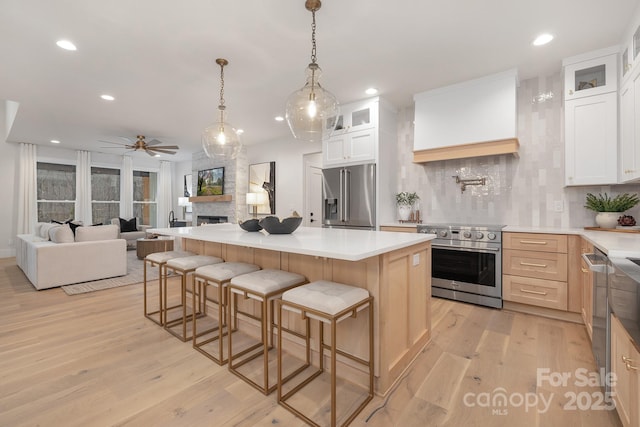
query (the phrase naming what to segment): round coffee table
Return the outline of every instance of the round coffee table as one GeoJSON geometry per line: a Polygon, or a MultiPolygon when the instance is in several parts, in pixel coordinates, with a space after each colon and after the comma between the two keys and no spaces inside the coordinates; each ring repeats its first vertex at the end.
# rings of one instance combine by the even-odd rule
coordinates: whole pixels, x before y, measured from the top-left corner
{"type": "Polygon", "coordinates": [[[171,238],[139,238],[136,242],[136,250],[137,258],[142,260],[148,255],[152,253],[161,252],[172,251],[174,246],[174,240],[171,238]]]}

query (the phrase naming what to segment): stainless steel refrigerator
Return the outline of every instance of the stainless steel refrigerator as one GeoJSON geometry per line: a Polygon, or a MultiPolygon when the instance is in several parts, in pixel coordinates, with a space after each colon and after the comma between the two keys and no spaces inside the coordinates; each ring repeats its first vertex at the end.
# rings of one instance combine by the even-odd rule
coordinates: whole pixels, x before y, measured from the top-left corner
{"type": "Polygon", "coordinates": [[[375,229],[376,223],[376,164],[367,164],[323,169],[323,227],[336,227],[360,229],[375,229]]]}

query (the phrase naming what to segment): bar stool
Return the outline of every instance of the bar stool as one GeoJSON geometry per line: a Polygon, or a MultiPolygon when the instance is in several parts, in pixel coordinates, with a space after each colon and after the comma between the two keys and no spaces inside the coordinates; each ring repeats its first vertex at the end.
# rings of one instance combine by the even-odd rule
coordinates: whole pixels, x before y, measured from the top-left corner
{"type": "MultiPolygon", "coordinates": [[[[328,348],[330,352],[331,426],[336,427],[337,411],[337,388],[336,358],[338,354],[366,367],[368,371],[368,394],[362,403],[351,412],[343,415],[346,419],[341,425],[346,426],[356,417],[373,397],[374,374],[373,367],[373,298],[366,289],[356,287],[330,281],[320,280],[284,292],[281,300],[277,300],[278,310],[278,319],[281,319],[283,309],[298,313],[308,322],[310,318],[319,320],[319,368],[300,383],[283,395],[283,384],[292,379],[291,375],[286,378],[282,379],[282,321],[278,321],[278,391],[277,395],[278,403],[310,424],[315,426],[319,425],[286,401],[324,372],[324,350],[328,348]],[[336,345],[336,335],[337,323],[350,317],[355,318],[360,310],[368,308],[369,356],[366,360],[338,349],[336,345]],[[329,324],[331,329],[331,341],[330,345],[325,344],[324,335],[324,323],[329,324]]],[[[310,353],[308,332],[307,331],[306,348],[306,361],[304,367],[310,366],[310,353]]]]}
{"type": "Polygon", "coordinates": [[[181,276],[181,303],[171,308],[182,308],[182,316],[169,322],[167,319],[168,309],[163,310],[164,318],[164,329],[183,341],[193,338],[187,335],[187,322],[192,318],[191,315],[187,316],[186,291],[187,285],[187,276],[192,273],[199,267],[207,265],[221,263],[225,261],[221,258],[212,256],[200,255],[191,256],[171,259],[166,262],[163,267],[163,289],[164,307],[167,307],[167,284],[168,280],[167,276],[170,271],[181,276]],[[182,334],[171,329],[175,326],[182,324],[182,334]]]}
{"type": "MultiPolygon", "coordinates": [[[[196,269],[193,276],[193,348],[202,353],[220,365],[226,364],[227,360],[223,355],[223,336],[232,332],[226,322],[227,298],[227,286],[231,279],[242,274],[245,274],[260,270],[259,266],[252,264],[237,262],[226,262],[222,263],[204,266],[196,269]],[[213,286],[217,288],[217,300],[214,300],[218,307],[218,325],[202,331],[197,331],[196,300],[196,286],[200,287],[200,292],[203,303],[202,312],[206,317],[207,311],[207,286],[213,286]],[[206,345],[218,340],[218,354],[214,355],[205,348],[206,345]],[[217,335],[206,339],[199,339],[202,337],[218,331],[217,335]],[[223,332],[224,326],[227,326],[227,333],[223,332]]],[[[237,317],[234,317],[233,328],[237,327],[237,317]]]]}
{"type": "Polygon", "coordinates": [[[266,395],[275,390],[277,385],[269,386],[269,371],[268,367],[269,361],[268,353],[273,344],[274,316],[274,299],[281,296],[283,292],[307,282],[305,277],[299,274],[275,269],[264,269],[232,278],[228,286],[229,303],[227,313],[227,325],[231,324],[232,310],[236,318],[238,314],[260,321],[261,331],[261,337],[259,342],[234,354],[232,339],[233,334],[228,334],[229,341],[228,346],[228,367],[230,371],[266,395]],[[261,385],[240,372],[238,368],[250,361],[263,356],[263,380],[261,385]],[[238,310],[237,295],[242,295],[245,300],[249,298],[259,301],[261,309],[259,316],[238,310]],[[239,359],[248,354],[248,356],[240,360],[239,359]],[[255,352],[258,348],[262,351],[255,352]]]}
{"type": "MultiPolygon", "coordinates": [[[[143,261],[144,306],[144,316],[161,326],[164,326],[163,311],[162,270],[163,265],[170,259],[191,256],[195,255],[195,253],[184,251],[167,251],[163,252],[158,252],[147,255],[143,261]],[[158,266],[158,309],[151,312],[148,311],[147,289],[147,262],[151,268],[152,267],[158,266]],[[158,313],[158,319],[153,318],[158,313]]],[[[177,308],[175,307],[171,307],[168,309],[177,308]]]]}

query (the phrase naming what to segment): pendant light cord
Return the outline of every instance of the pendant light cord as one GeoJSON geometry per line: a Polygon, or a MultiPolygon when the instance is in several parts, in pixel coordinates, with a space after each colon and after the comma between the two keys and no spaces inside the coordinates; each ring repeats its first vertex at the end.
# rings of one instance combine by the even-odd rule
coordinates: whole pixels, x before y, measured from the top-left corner
{"type": "Polygon", "coordinates": [[[220,64],[221,71],[220,74],[220,85],[221,83],[220,90],[220,100],[219,107],[220,109],[224,109],[225,100],[224,99],[224,65],[220,64]]]}

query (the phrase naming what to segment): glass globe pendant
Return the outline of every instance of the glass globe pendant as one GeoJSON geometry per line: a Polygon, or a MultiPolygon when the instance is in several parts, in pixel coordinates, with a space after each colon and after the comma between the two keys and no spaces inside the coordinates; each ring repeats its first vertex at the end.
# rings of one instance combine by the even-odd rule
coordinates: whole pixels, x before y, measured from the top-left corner
{"type": "Polygon", "coordinates": [[[224,66],[228,65],[228,60],[219,57],[216,62],[221,67],[221,80],[220,99],[218,108],[219,112],[218,121],[204,130],[202,134],[202,146],[207,156],[211,158],[229,156],[234,158],[238,152],[241,145],[239,139],[236,129],[225,120],[225,112],[226,108],[224,98],[224,66]]]}
{"type": "Polygon", "coordinates": [[[311,61],[306,70],[306,82],[304,86],[290,95],[286,104],[286,120],[294,137],[299,140],[311,142],[319,142],[322,138],[323,131],[332,131],[335,126],[335,118],[339,112],[339,105],[334,95],[322,87],[319,82],[322,71],[317,63],[315,35],[316,31],[315,12],[321,8],[321,0],[306,0],[305,5],[306,9],[312,12],[312,42],[311,61]]]}

